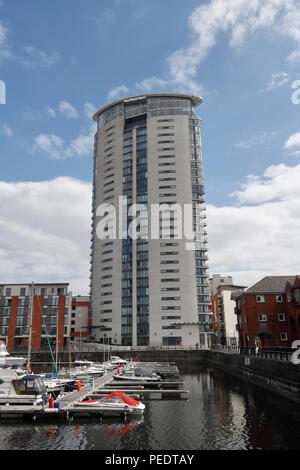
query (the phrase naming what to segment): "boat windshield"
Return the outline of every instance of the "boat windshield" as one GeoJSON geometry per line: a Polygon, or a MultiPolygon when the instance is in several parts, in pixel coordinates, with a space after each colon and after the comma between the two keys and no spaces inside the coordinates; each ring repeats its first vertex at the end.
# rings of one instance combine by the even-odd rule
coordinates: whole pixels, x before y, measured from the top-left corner
{"type": "Polygon", "coordinates": [[[36,376],[29,375],[24,377],[20,380],[14,380],[13,383],[15,389],[17,394],[26,395],[33,395],[45,393],[47,389],[40,379],[40,377],[36,376]]]}

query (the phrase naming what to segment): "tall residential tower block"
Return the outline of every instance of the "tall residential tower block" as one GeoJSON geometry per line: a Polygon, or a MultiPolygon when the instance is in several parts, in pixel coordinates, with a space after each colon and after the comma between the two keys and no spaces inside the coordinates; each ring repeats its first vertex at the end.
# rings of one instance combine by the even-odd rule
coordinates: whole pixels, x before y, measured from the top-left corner
{"type": "Polygon", "coordinates": [[[169,93],[157,93],[120,99],[100,109],[94,116],[97,126],[94,153],[93,211],[91,258],[91,337],[95,341],[132,346],[162,346],[175,345],[192,346],[208,344],[210,334],[210,307],[204,190],[204,181],[201,136],[201,121],[194,110],[202,101],[201,97],[169,93]]]}

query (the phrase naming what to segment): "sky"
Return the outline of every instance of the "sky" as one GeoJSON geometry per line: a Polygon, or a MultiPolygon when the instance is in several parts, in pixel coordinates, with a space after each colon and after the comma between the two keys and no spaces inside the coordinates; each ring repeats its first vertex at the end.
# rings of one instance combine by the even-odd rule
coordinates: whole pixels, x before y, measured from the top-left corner
{"type": "Polygon", "coordinates": [[[210,274],[232,275],[235,283],[250,286],[266,275],[300,275],[300,252],[299,248],[300,214],[300,3],[295,0],[88,0],[26,0],[0,0],[0,282],[70,282],[70,289],[76,294],[88,295],[89,291],[91,201],[93,166],[94,112],[111,101],[130,95],[157,92],[175,92],[201,95],[204,102],[195,110],[202,120],[210,274]]]}

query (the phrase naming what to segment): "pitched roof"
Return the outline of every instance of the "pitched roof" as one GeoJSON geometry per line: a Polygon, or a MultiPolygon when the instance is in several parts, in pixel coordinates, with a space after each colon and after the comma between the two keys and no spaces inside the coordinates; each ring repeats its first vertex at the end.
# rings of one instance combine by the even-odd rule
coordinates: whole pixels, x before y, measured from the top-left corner
{"type": "Polygon", "coordinates": [[[296,277],[296,275],[292,276],[267,276],[258,282],[248,289],[247,289],[246,293],[262,293],[260,294],[269,293],[281,293],[285,291],[287,283],[294,284],[296,277]]]}

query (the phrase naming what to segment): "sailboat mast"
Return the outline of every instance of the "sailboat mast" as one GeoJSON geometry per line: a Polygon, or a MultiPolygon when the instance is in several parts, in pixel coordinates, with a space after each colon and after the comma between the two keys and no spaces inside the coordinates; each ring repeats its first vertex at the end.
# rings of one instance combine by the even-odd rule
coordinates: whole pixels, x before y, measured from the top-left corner
{"type": "Polygon", "coordinates": [[[28,345],[28,351],[27,366],[30,367],[31,355],[31,347],[32,329],[33,310],[34,296],[34,282],[32,282],[31,291],[30,310],[30,321],[29,326],[28,345]]]}

